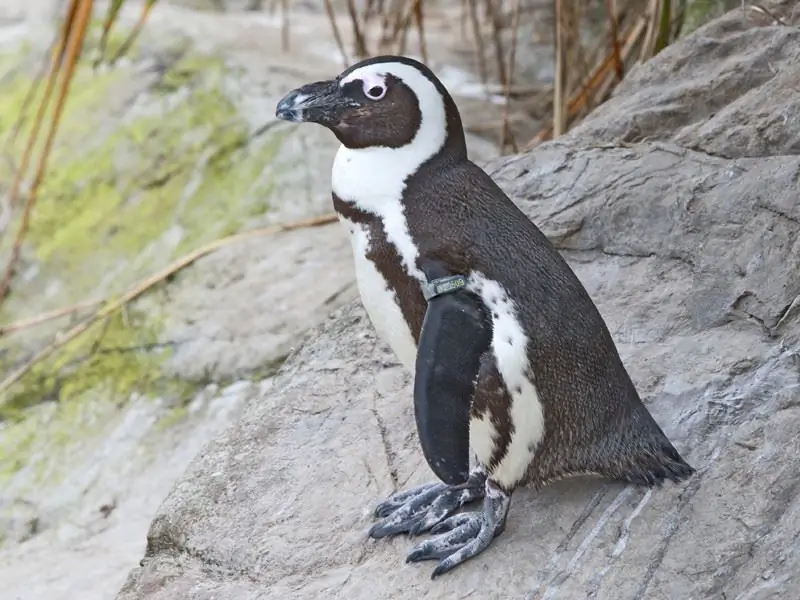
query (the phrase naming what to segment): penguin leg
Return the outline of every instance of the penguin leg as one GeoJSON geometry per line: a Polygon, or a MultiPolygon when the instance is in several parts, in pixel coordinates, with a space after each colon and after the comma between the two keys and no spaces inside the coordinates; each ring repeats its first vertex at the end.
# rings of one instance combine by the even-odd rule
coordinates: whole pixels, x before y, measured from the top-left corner
{"type": "Polygon", "coordinates": [[[507,477],[509,471],[503,470],[502,484],[492,475],[499,473],[508,454],[511,441],[509,415],[511,396],[497,368],[493,352],[485,352],[481,358],[481,363],[471,410],[471,437],[479,464],[487,465],[485,470],[488,474],[484,484],[483,506],[474,512],[463,512],[446,518],[431,529],[432,537],[416,546],[408,556],[407,561],[439,560],[432,574],[432,579],[450,570],[484,551],[504,529],[512,493],[516,483],[522,476],[522,472],[514,472],[510,481],[507,477]],[[508,424],[507,428],[497,427],[503,423],[508,424]]]}
{"type": "Polygon", "coordinates": [[[405,532],[414,535],[428,530],[462,506],[483,497],[486,475],[481,468],[469,473],[469,413],[481,362],[491,340],[491,329],[481,301],[471,293],[461,289],[430,298],[423,323],[417,355],[414,390],[415,416],[421,445],[428,464],[441,481],[427,484],[395,494],[377,507],[375,515],[384,519],[371,528],[369,536],[378,538],[405,532]]]}

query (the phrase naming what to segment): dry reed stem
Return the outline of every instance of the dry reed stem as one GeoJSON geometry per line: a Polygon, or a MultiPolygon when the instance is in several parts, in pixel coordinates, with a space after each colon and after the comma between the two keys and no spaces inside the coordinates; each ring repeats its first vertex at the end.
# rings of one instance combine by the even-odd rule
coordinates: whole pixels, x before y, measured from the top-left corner
{"type": "Polygon", "coordinates": [[[119,12],[125,0],[112,0],[109,4],[105,18],[102,25],[102,32],[98,50],[98,56],[94,64],[95,68],[99,65],[106,51],[107,47],[108,37],[111,29],[116,21],[119,12]]]}
{"type": "MultiPolygon", "coordinates": [[[[608,76],[612,71],[614,57],[610,52],[595,68],[588,78],[573,95],[567,104],[567,114],[573,116],[585,107],[595,90],[603,89],[604,81],[608,81],[608,76]]],[[[647,18],[639,17],[633,25],[629,27],[623,35],[623,46],[621,52],[623,62],[629,58],[635,46],[641,39],[647,25],[647,18]]],[[[554,124],[543,129],[525,146],[524,150],[529,150],[553,136],[554,124]]],[[[610,84],[606,84],[606,92],[613,84],[613,78],[610,84]]]]}
{"type": "MultiPolygon", "coordinates": [[[[72,0],[78,4],[73,24],[67,33],[66,28],[62,33],[66,40],[64,60],[53,62],[50,78],[55,79],[59,72],[59,63],[63,62],[65,66],[64,74],[60,85],[43,150],[38,162],[37,169],[23,209],[22,219],[12,246],[12,250],[0,286],[0,304],[7,296],[10,285],[21,250],[21,245],[29,225],[31,212],[35,204],[38,188],[44,176],[47,162],[56,134],[77,61],[82,48],[93,5],[93,0],[72,0]]],[[[63,55],[59,52],[59,58],[63,55]]]]}
{"type": "MultiPolygon", "coordinates": [[[[78,337],[96,323],[106,318],[154,286],[193,263],[200,258],[232,243],[264,235],[322,226],[335,222],[337,218],[335,214],[327,214],[286,224],[276,225],[257,229],[219,239],[196,250],[180,258],[154,274],[137,283],[116,300],[108,301],[105,306],[60,336],[0,382],[0,393],[5,392],[35,366],[59,348],[78,337]]],[[[0,401],[0,407],[4,402],[0,401]]]]}
{"type": "Polygon", "coordinates": [[[423,2],[420,0],[416,0],[414,6],[414,16],[418,31],[420,52],[423,62],[427,62],[428,60],[424,29],[424,25],[423,2]]]}
{"type": "MultiPolygon", "coordinates": [[[[637,43],[642,39],[642,35],[646,28],[646,21],[644,17],[639,17],[636,21],[631,30],[631,34],[625,38],[625,42],[622,47],[621,52],[621,57],[624,64],[628,62],[632,55],[637,43]]],[[[603,102],[617,82],[609,78],[605,78],[600,84],[594,97],[603,102]]]]}
{"type": "Polygon", "coordinates": [[[570,0],[554,0],[555,22],[555,31],[554,35],[555,47],[554,93],[553,100],[553,119],[552,136],[557,137],[566,131],[568,116],[567,104],[568,100],[566,56],[567,51],[564,27],[564,3],[570,0]]]}
{"type": "Polygon", "coordinates": [[[750,4],[745,6],[745,8],[763,15],[773,20],[774,24],[785,26],[790,26],[785,20],[778,16],[777,16],[762,6],[760,5],[750,4]]]}
{"type": "Polygon", "coordinates": [[[44,56],[38,71],[30,85],[22,102],[20,113],[4,143],[3,155],[9,160],[16,177],[21,177],[10,156],[12,152],[11,147],[15,142],[18,135],[24,125],[26,117],[26,113],[36,94],[39,85],[51,67],[50,63],[54,58],[51,54],[61,39],[56,38],[44,56]],[[51,55],[50,61],[47,60],[48,55],[51,55]]]}
{"type": "MultiPolygon", "coordinates": [[[[58,38],[52,49],[49,73],[43,96],[36,114],[33,125],[26,144],[19,167],[15,174],[9,194],[9,204],[12,208],[17,202],[22,179],[28,168],[32,152],[37,139],[56,80],[57,75],[70,32],[70,28],[74,18],[74,13],[83,0],[72,0],[60,30],[58,38]]],[[[33,101],[38,81],[34,79],[22,107],[23,115],[29,102],[33,101]]]]}
{"type": "Polygon", "coordinates": [[[369,54],[367,50],[365,38],[361,29],[355,5],[353,0],[347,0],[347,7],[351,22],[353,31],[356,57],[360,59],[366,58],[369,54]]]}
{"type": "Polygon", "coordinates": [[[143,5],[138,19],[131,32],[122,44],[110,62],[111,65],[113,65],[128,52],[138,38],[150,12],[158,0],[146,0],[145,4],[143,5]]]}
{"type": "Polygon", "coordinates": [[[475,52],[477,65],[481,82],[485,86],[488,82],[487,68],[485,60],[485,50],[479,24],[477,13],[476,0],[468,0],[469,18],[471,22],[475,46],[475,52]]]}
{"type": "Polygon", "coordinates": [[[324,0],[324,7],[331,26],[332,32],[343,61],[343,67],[347,68],[349,61],[348,57],[336,20],[335,14],[330,0],[324,0]]]}
{"type": "Polygon", "coordinates": [[[660,7],[660,11],[657,16],[658,21],[657,26],[657,33],[653,50],[653,56],[659,53],[670,43],[671,27],[672,27],[671,16],[672,0],[662,0],[660,7]]]}
{"type": "Polygon", "coordinates": [[[619,25],[616,13],[616,0],[606,0],[606,9],[608,14],[609,28],[609,33],[611,40],[615,71],[617,82],[620,82],[624,76],[624,65],[621,58],[619,39],[619,25]]]}
{"type": "Polygon", "coordinates": [[[687,0],[678,0],[678,4],[677,13],[673,19],[672,25],[671,38],[673,40],[677,40],[680,36],[680,34],[683,29],[685,22],[687,4],[687,0]]]}
{"type": "Polygon", "coordinates": [[[505,100],[503,110],[501,138],[501,154],[505,151],[506,145],[510,144],[511,148],[514,153],[518,152],[518,148],[515,137],[509,125],[510,93],[513,83],[516,59],[516,51],[517,47],[521,5],[521,0],[516,0],[513,8],[511,29],[512,27],[512,37],[507,69],[508,79],[505,88],[505,100]]]}
{"type": "Polygon", "coordinates": [[[71,306],[58,308],[32,317],[11,322],[0,327],[0,337],[38,325],[65,316],[78,312],[85,309],[94,307],[102,302],[102,300],[88,300],[71,306]]]}
{"type": "Polygon", "coordinates": [[[658,17],[661,8],[662,0],[651,0],[649,4],[649,8],[647,12],[648,18],[647,30],[645,36],[640,55],[640,62],[644,62],[653,56],[658,32],[658,17]]]}
{"type": "MultiPolygon", "coordinates": [[[[403,13],[399,10],[395,13],[396,17],[393,32],[392,43],[396,45],[396,53],[400,54],[404,54],[405,50],[408,30],[410,27],[418,6],[423,0],[412,0],[411,6],[407,12],[403,13]]],[[[400,7],[401,9],[404,1],[402,1],[400,7]]]]}
{"type": "Polygon", "coordinates": [[[498,71],[498,80],[504,87],[507,83],[507,76],[505,66],[505,53],[503,47],[501,33],[501,27],[500,16],[494,5],[494,0],[485,0],[487,14],[492,26],[492,37],[498,71]]]}

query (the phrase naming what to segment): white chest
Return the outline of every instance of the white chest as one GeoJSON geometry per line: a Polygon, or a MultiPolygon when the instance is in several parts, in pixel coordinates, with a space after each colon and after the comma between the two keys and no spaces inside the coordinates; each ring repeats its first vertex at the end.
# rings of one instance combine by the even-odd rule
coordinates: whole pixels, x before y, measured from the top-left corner
{"type": "MultiPolygon", "coordinates": [[[[332,170],[332,190],[339,198],[353,205],[356,209],[379,218],[383,226],[386,239],[380,242],[391,244],[396,250],[406,274],[420,281],[425,281],[424,275],[417,267],[418,249],[409,232],[403,201],[406,177],[416,169],[415,157],[404,151],[396,151],[386,148],[371,148],[351,150],[342,146],[337,153],[332,170]]],[[[340,220],[349,233],[353,250],[357,283],[362,302],[380,338],[391,347],[399,359],[408,369],[413,371],[417,349],[410,329],[402,314],[396,293],[367,255],[375,240],[371,240],[369,229],[340,216],[340,220]]]]}

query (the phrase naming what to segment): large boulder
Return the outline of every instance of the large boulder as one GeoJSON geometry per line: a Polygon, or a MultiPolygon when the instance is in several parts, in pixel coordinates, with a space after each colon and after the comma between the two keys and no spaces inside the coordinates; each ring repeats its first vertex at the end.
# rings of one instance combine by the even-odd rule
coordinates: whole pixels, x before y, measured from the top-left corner
{"type": "Polygon", "coordinates": [[[334,312],[286,362],[270,390],[253,393],[241,419],[204,447],[164,502],[149,530],[146,553],[117,596],[119,600],[294,598],[742,598],[792,598],[800,586],[800,332],[797,307],[800,294],[800,158],[797,154],[800,65],[800,15],[786,1],[769,6],[792,26],[778,25],[759,13],[735,11],[703,27],[633,72],[611,101],[568,136],[523,155],[494,160],[488,168],[519,205],[554,240],[594,298],[645,401],[659,423],[698,472],[687,484],[650,491],[592,480],[563,481],[539,493],[523,490],[515,495],[505,533],[485,553],[432,583],[430,565],[404,565],[412,540],[373,541],[366,538],[374,504],[394,490],[433,478],[420,453],[414,426],[409,375],[378,340],[357,300],[334,312]]]}

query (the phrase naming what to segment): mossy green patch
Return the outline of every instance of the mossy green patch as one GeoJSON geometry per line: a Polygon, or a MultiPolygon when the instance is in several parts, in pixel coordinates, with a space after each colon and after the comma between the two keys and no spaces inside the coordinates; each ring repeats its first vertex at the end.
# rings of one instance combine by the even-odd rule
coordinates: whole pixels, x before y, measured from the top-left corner
{"type": "Polygon", "coordinates": [[[112,270],[120,259],[130,263],[127,273],[146,271],[163,263],[165,258],[218,236],[236,231],[252,214],[268,209],[263,199],[270,193],[270,181],[262,181],[260,175],[279,147],[275,135],[252,145],[247,127],[230,100],[220,90],[225,69],[220,60],[206,57],[187,56],[174,64],[152,89],[146,113],[134,118],[108,136],[103,143],[88,153],[53,164],[39,192],[39,198],[31,222],[29,239],[37,258],[48,268],[94,277],[98,274],[84,271],[83,264],[90,261],[100,272],[105,262],[112,270]],[[156,255],[152,260],[140,260],[150,245],[156,255]]]}
{"type": "MultiPolygon", "coordinates": [[[[172,398],[177,405],[184,405],[193,396],[193,385],[164,376],[159,366],[172,351],[172,345],[161,340],[161,329],[151,312],[128,310],[117,314],[94,326],[84,335],[66,344],[51,360],[35,366],[10,393],[0,399],[0,421],[4,421],[4,428],[0,434],[0,483],[24,467],[31,468],[32,447],[42,445],[42,436],[46,435],[46,445],[50,452],[102,431],[105,421],[116,413],[116,405],[126,402],[133,393],[147,397],[172,398]]],[[[58,457],[39,456],[40,469],[51,468],[58,457]]],[[[50,484],[57,473],[36,470],[36,480],[46,476],[50,484]]]]}
{"type": "Polygon", "coordinates": [[[172,351],[172,344],[160,340],[161,327],[153,315],[133,310],[125,310],[95,324],[85,333],[61,347],[50,360],[35,365],[12,390],[0,399],[0,420],[13,421],[24,414],[24,408],[47,401],[65,405],[80,400],[89,394],[124,401],[134,392],[145,395],[182,397],[190,394],[189,384],[168,379],[161,373],[160,366],[172,351]]]}
{"type": "MultiPolygon", "coordinates": [[[[236,232],[252,218],[265,214],[273,184],[266,167],[280,147],[281,139],[273,132],[252,139],[247,123],[224,91],[229,72],[219,57],[197,54],[181,45],[146,85],[132,86],[126,80],[133,71],[125,69],[94,73],[90,65],[80,67],[57,143],[32,216],[24,250],[38,270],[33,278],[14,280],[11,298],[4,307],[5,320],[100,295],[117,294],[182,254],[218,237],[236,232]],[[121,87],[127,95],[115,102],[124,108],[108,128],[108,115],[86,120],[93,111],[101,113],[121,87]]],[[[114,402],[126,399],[133,391],[158,394],[165,351],[159,345],[159,329],[151,318],[125,322],[119,314],[106,323],[104,332],[95,329],[56,353],[53,359],[36,367],[0,401],[0,419],[14,417],[27,407],[50,400],[60,405],[98,394],[114,402]],[[103,340],[101,351],[89,352],[88,340],[103,340]]],[[[13,126],[27,91],[23,75],[17,75],[0,86],[0,136],[13,126]]],[[[26,355],[4,338],[1,349],[7,369],[26,355]]],[[[10,236],[6,236],[1,246],[7,251],[10,236]]],[[[174,382],[169,382],[172,394],[179,393],[174,382]]],[[[18,147],[25,138],[24,130],[18,137],[18,147]]]]}

